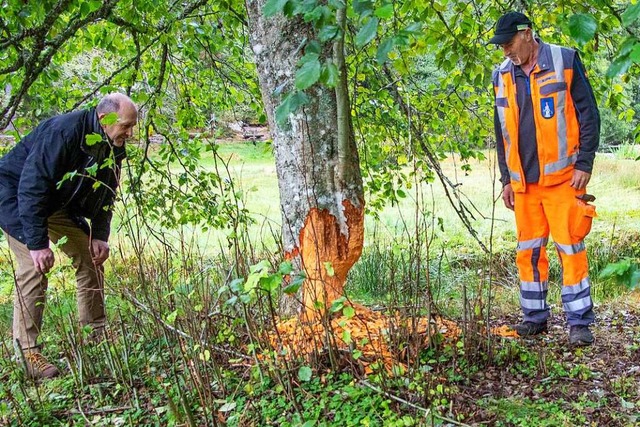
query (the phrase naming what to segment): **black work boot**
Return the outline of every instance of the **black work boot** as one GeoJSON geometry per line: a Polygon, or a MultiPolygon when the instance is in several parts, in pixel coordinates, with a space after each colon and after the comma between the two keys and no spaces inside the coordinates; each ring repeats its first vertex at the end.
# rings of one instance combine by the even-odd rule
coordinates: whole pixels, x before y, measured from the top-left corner
{"type": "Polygon", "coordinates": [[[587,346],[591,345],[594,341],[594,337],[587,325],[575,325],[570,327],[569,339],[571,345],[580,346],[587,346]]]}
{"type": "Polygon", "coordinates": [[[528,337],[537,335],[547,331],[547,323],[546,321],[542,323],[537,323],[529,321],[524,321],[514,327],[519,336],[524,337],[528,337]]]}

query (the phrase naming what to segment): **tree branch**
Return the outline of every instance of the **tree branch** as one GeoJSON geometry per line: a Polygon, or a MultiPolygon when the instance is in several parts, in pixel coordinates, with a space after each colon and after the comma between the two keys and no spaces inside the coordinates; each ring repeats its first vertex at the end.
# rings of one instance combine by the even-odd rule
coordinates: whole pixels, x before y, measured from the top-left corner
{"type": "MultiPolygon", "coordinates": [[[[52,58],[62,45],[74,35],[77,31],[85,26],[89,23],[102,18],[108,15],[117,3],[117,0],[106,0],[101,7],[101,8],[91,13],[82,19],[71,20],[72,24],[70,25],[49,43],[47,49],[42,50],[45,44],[44,39],[38,39],[35,44],[31,55],[26,61],[24,65],[25,71],[25,76],[20,87],[14,95],[12,95],[7,105],[0,114],[0,129],[5,128],[12,118],[24,96],[43,71],[49,64],[52,58]]],[[[59,5],[66,0],[62,0],[57,4],[59,5]]],[[[42,33],[42,37],[47,36],[42,33]]]]}
{"type": "MultiPolygon", "coordinates": [[[[10,98],[7,105],[0,113],[0,129],[5,128],[12,118],[27,92],[43,71],[49,65],[52,58],[63,45],[79,30],[94,22],[107,18],[111,13],[119,0],[105,0],[101,7],[84,18],[80,18],[79,14],[74,15],[70,20],[70,25],[56,37],[49,41],[45,41],[46,33],[43,28],[50,28],[52,24],[61,13],[53,12],[67,6],[72,0],[60,0],[54,9],[47,16],[43,24],[36,29],[24,30],[23,33],[37,31],[40,36],[36,40],[30,55],[23,62],[22,66],[25,70],[25,75],[21,85],[10,98]]],[[[199,0],[186,6],[175,19],[165,23],[155,30],[159,33],[154,39],[154,44],[159,39],[160,35],[168,31],[175,22],[183,19],[198,8],[207,4],[209,0],[199,0]]],[[[92,92],[91,96],[112,79],[116,75],[125,70],[133,62],[129,62],[126,67],[122,67],[108,79],[108,82],[101,85],[92,92]]],[[[15,64],[6,68],[12,72],[18,71],[21,67],[15,64]]],[[[82,102],[89,98],[84,97],[82,102]]],[[[75,109],[80,104],[76,103],[75,109]]]]}
{"type": "MultiPolygon", "coordinates": [[[[467,215],[468,210],[456,192],[452,195],[449,188],[455,189],[455,186],[443,172],[436,154],[433,152],[432,148],[428,146],[423,137],[423,133],[418,127],[414,120],[410,124],[410,130],[420,145],[432,168],[436,173],[443,186],[448,200],[465,227],[483,250],[488,253],[489,251],[485,244],[481,241],[476,230],[473,227],[467,215]],[[453,202],[455,197],[458,203],[453,202]]],[[[387,86],[389,92],[402,111],[407,115],[420,116],[410,106],[405,103],[398,91],[395,82],[387,86]]],[[[386,64],[383,69],[385,75],[391,83],[394,81],[393,76],[390,70],[386,64]]]]}

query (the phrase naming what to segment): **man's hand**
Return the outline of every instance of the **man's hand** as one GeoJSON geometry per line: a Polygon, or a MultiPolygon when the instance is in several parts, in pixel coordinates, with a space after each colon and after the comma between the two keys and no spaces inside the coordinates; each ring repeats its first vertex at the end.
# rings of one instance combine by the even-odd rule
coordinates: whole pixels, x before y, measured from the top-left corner
{"type": "Polygon", "coordinates": [[[586,172],[575,169],[573,175],[570,186],[576,189],[579,190],[585,189],[590,180],[591,174],[586,172]]]}
{"type": "Polygon", "coordinates": [[[49,247],[44,249],[36,250],[30,250],[30,254],[34,263],[34,267],[39,273],[44,274],[48,273],[53,266],[55,261],[53,252],[49,247]]]}
{"type": "Polygon", "coordinates": [[[507,185],[503,187],[503,191],[502,196],[504,203],[507,208],[511,210],[514,210],[514,202],[515,204],[514,193],[511,184],[507,184],[507,185]]]}
{"type": "Polygon", "coordinates": [[[107,242],[95,239],[91,239],[91,243],[92,259],[94,264],[97,266],[101,266],[105,262],[109,256],[109,246],[107,242]]]}

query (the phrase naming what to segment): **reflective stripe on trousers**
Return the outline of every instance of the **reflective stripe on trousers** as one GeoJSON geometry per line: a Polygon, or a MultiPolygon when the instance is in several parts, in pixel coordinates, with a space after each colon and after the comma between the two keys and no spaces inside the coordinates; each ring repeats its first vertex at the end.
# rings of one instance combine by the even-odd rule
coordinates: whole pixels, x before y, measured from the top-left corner
{"type": "Polygon", "coordinates": [[[549,316],[549,307],[546,301],[548,289],[548,259],[546,250],[549,234],[553,238],[562,268],[563,284],[562,293],[562,303],[569,325],[588,325],[594,321],[593,305],[590,294],[590,284],[586,248],[582,238],[572,234],[572,227],[575,223],[575,205],[577,200],[575,196],[585,192],[573,189],[568,182],[555,186],[540,186],[536,184],[527,184],[525,193],[515,193],[515,209],[518,238],[517,263],[520,279],[520,299],[525,321],[540,323],[546,321],[549,316]]]}

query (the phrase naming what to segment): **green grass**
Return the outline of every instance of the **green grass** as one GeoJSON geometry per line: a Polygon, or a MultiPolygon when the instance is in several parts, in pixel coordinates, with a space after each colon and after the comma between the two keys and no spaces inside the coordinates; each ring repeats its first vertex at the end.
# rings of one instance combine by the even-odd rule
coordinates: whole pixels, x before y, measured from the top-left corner
{"type": "Polygon", "coordinates": [[[617,159],[624,160],[635,160],[640,159],[640,145],[634,144],[625,143],[615,147],[614,154],[617,159]]]}
{"type": "MultiPolygon", "coordinates": [[[[441,342],[419,351],[415,364],[396,377],[377,374],[369,379],[377,389],[366,386],[353,359],[341,353],[333,371],[327,353],[285,363],[281,353],[265,351],[265,331],[271,330],[273,302],[264,291],[243,304],[230,282],[263,258],[276,268],[281,261],[273,236],[280,231],[280,209],[274,159],[265,143],[221,143],[218,150],[243,193],[242,201],[258,221],[234,240],[227,230],[204,230],[191,226],[161,232],[171,247],[157,243],[146,234],[137,237],[120,230],[112,239],[112,256],[107,266],[107,309],[115,340],[98,346],[81,346],[78,341],[87,333],[76,326],[74,277],[66,261],[58,260],[51,281],[44,331],[45,354],[70,373],[61,378],[37,385],[25,378],[10,346],[11,291],[13,279],[6,242],[0,242],[0,378],[0,424],[33,426],[50,425],[213,425],[248,426],[271,425],[310,426],[333,425],[428,426],[447,425],[445,418],[465,422],[470,405],[493,416],[496,426],[581,425],[588,419],[580,411],[600,408],[611,401],[528,398],[524,396],[488,397],[472,402],[458,396],[472,376],[493,367],[514,380],[536,379],[542,367],[549,381],[540,386],[543,392],[560,388],[569,381],[591,381],[595,378],[584,358],[568,364],[556,356],[553,344],[540,351],[518,341],[498,341],[491,353],[469,333],[469,341],[441,342]],[[134,256],[134,247],[144,247],[141,259],[134,256]],[[310,368],[310,378],[299,374],[301,368],[310,368]]],[[[441,313],[460,320],[465,308],[471,325],[486,314],[490,257],[482,253],[459,222],[438,183],[421,186],[421,206],[415,206],[415,187],[399,205],[382,209],[378,221],[367,215],[364,254],[349,274],[347,292],[354,300],[416,312],[426,310],[427,293],[441,313]],[[416,217],[420,223],[420,245],[415,240],[416,217]]],[[[627,289],[613,282],[594,279],[607,264],[640,254],[640,190],[635,161],[599,156],[589,191],[597,196],[599,217],[587,241],[595,301],[600,305],[624,295],[627,289]]],[[[492,313],[518,313],[518,290],[514,259],[515,238],[513,216],[498,199],[493,220],[491,214],[498,189],[491,179],[491,154],[488,161],[476,162],[466,175],[451,158],[442,165],[474,213],[473,226],[487,245],[493,228],[492,313]]],[[[622,377],[611,379],[611,391],[627,399],[638,399],[635,385],[622,377]]],[[[558,305],[560,267],[550,246],[552,285],[548,300],[558,305]]],[[[209,153],[201,158],[201,165],[212,169],[214,160],[209,153]]]]}
{"type": "MultiPolygon", "coordinates": [[[[447,247],[459,247],[462,252],[477,251],[479,248],[456,215],[439,181],[406,190],[407,197],[394,206],[389,206],[377,213],[377,220],[371,215],[366,216],[365,245],[378,238],[393,239],[400,235],[406,238],[412,236],[417,218],[425,222],[427,235],[435,237],[435,241],[447,247]],[[417,198],[422,201],[420,206],[416,205],[417,198]]],[[[220,143],[217,150],[222,159],[229,162],[229,170],[237,189],[241,190],[241,203],[253,216],[255,223],[249,226],[248,232],[253,241],[264,241],[269,248],[274,248],[273,231],[280,232],[281,218],[278,186],[274,160],[270,144],[262,142],[241,142],[237,143],[220,143]]],[[[492,178],[495,173],[495,157],[493,152],[487,152],[484,161],[473,161],[470,172],[463,171],[459,162],[449,159],[442,161],[443,170],[456,186],[456,190],[470,212],[471,224],[487,247],[493,230],[493,246],[499,248],[513,248],[515,227],[513,213],[504,207],[499,197],[500,187],[492,178]],[[497,199],[494,210],[493,198],[497,199]]],[[[593,227],[595,232],[616,234],[628,230],[636,230],[640,221],[640,175],[635,172],[638,163],[632,160],[626,160],[602,154],[597,157],[589,192],[597,196],[596,204],[599,216],[593,227]]],[[[199,227],[185,227],[186,233],[193,233],[204,246],[214,251],[219,249],[215,242],[228,237],[228,230],[209,230],[203,233],[199,227]]],[[[200,162],[202,167],[213,169],[213,160],[211,153],[205,153],[200,162]]]]}

